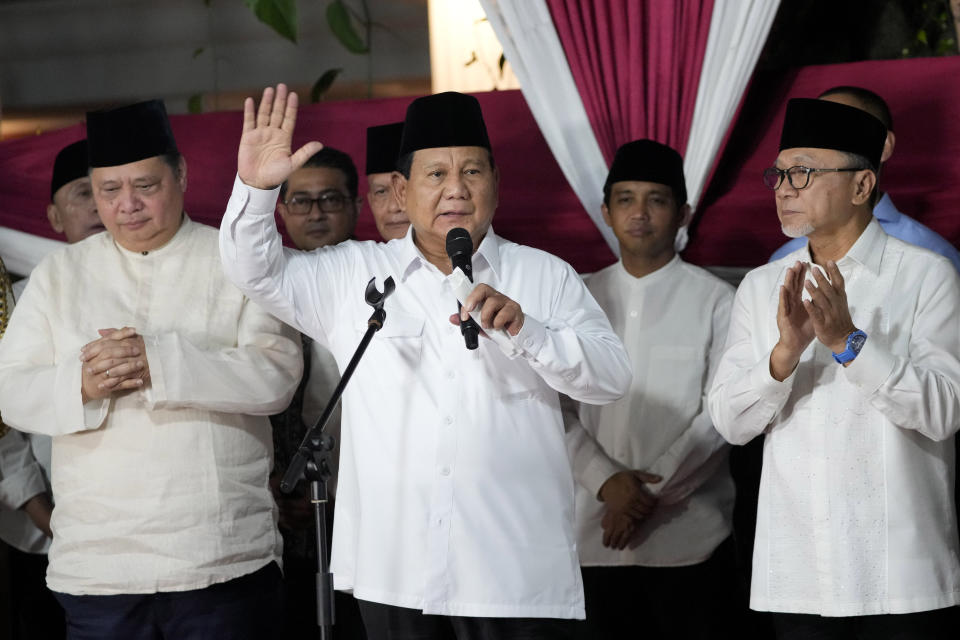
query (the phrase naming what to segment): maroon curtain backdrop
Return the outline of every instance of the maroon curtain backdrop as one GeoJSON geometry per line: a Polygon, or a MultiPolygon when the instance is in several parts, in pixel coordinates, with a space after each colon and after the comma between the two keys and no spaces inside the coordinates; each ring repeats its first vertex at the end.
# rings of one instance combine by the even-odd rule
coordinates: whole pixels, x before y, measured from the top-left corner
{"type": "MultiPolygon", "coordinates": [[[[476,94],[483,110],[500,174],[500,197],[494,228],[504,237],[551,252],[567,260],[580,271],[591,272],[612,263],[614,257],[563,176],[519,90],[476,94]]],[[[187,211],[195,220],[218,226],[236,174],[236,157],[241,127],[240,111],[170,117],[177,142],[188,163],[187,211]]],[[[76,126],[34,137],[0,142],[0,225],[44,237],[58,238],[47,222],[45,215],[54,156],[63,146],[84,136],[83,125],[76,126]]],[[[365,127],[403,119],[409,98],[324,103],[303,106],[298,118],[295,144],[315,139],[349,153],[362,173],[365,162],[365,127]]],[[[358,221],[357,238],[379,239],[365,202],[358,221]]],[[[360,191],[365,194],[366,182],[361,174],[360,191]]]]}
{"type": "MultiPolygon", "coordinates": [[[[884,95],[893,110],[897,149],[884,171],[881,184],[901,210],[934,229],[957,246],[960,242],[960,120],[955,115],[960,99],[960,83],[949,81],[960,76],[960,56],[942,58],[883,61],[808,67],[784,73],[758,75],[752,84],[699,210],[685,259],[700,265],[753,266],[761,264],[785,240],[777,223],[773,195],[760,184],[760,173],[775,160],[785,104],[791,96],[815,96],[824,89],[841,84],[859,84],[884,95]]],[[[557,254],[585,273],[612,263],[612,254],[563,177],[519,91],[477,94],[484,111],[501,175],[500,206],[493,225],[502,236],[557,254]]],[[[188,162],[187,209],[195,219],[217,226],[234,178],[241,119],[239,112],[172,117],[173,128],[188,162]]],[[[81,125],[43,135],[0,143],[0,225],[41,236],[55,237],[45,218],[53,159],[60,148],[84,135],[81,125]]],[[[298,142],[312,137],[349,152],[360,167],[364,166],[365,126],[401,119],[410,99],[393,99],[304,106],[298,124],[298,142]]],[[[377,237],[372,220],[365,206],[359,220],[357,235],[363,240],[377,237]]]]}
{"type": "Polygon", "coordinates": [[[699,265],[755,266],[766,262],[773,251],[786,241],[780,229],[772,193],[761,185],[760,173],[776,159],[786,102],[791,97],[815,97],[825,90],[838,85],[859,85],[874,91],[886,99],[892,111],[896,141],[895,153],[886,164],[879,183],[900,210],[941,234],[956,246],[960,246],[960,132],[960,118],[956,117],[960,96],[960,56],[813,66],[773,73],[756,74],[698,212],[685,258],[699,265]]]}
{"type": "Polygon", "coordinates": [[[547,0],[551,15],[588,116],[602,152],[609,165],[618,146],[637,138],[651,138],[684,152],[687,144],[713,9],[713,0],[547,0]]]}

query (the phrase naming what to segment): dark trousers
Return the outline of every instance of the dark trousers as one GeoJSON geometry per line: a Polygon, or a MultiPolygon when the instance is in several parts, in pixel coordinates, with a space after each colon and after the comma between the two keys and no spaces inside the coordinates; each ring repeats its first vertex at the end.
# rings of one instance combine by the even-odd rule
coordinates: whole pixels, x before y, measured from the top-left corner
{"type": "Polygon", "coordinates": [[[73,640],[268,640],[274,637],[280,610],[280,569],[272,562],[260,570],[233,580],[201,589],[179,592],[101,596],[79,596],[57,593],[56,597],[66,611],[68,638],[73,640]]]}
{"type": "Polygon", "coordinates": [[[629,566],[582,568],[586,602],[586,620],[578,625],[578,638],[585,640],[605,640],[622,638],[712,640],[747,637],[744,631],[744,614],[747,609],[747,596],[737,573],[735,550],[732,539],[728,539],[717,548],[709,559],[700,564],[678,567],[651,567],[629,566]]]}
{"type": "Polygon", "coordinates": [[[372,640],[572,640],[575,622],[570,620],[531,618],[490,618],[426,615],[418,610],[358,600],[368,637],[372,640]]]}
{"type": "Polygon", "coordinates": [[[53,640],[63,639],[66,635],[64,613],[51,591],[46,586],[45,578],[48,561],[46,554],[28,554],[8,546],[8,556],[10,579],[11,604],[10,637],[14,640],[30,640],[34,639],[53,640]]]}
{"type": "Polygon", "coordinates": [[[906,614],[847,617],[824,617],[816,615],[774,613],[772,616],[778,640],[952,640],[960,636],[960,623],[957,606],[930,611],[906,614]]]}

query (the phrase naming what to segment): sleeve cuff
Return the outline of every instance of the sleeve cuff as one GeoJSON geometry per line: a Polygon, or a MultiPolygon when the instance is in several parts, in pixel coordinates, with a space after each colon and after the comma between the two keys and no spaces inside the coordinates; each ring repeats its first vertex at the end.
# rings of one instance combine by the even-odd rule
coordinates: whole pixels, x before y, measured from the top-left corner
{"type": "Polygon", "coordinates": [[[874,393],[889,378],[897,364],[897,358],[879,345],[868,338],[861,351],[855,359],[848,366],[843,368],[848,381],[852,383],[862,392],[867,395],[874,393]]]}
{"type": "Polygon", "coordinates": [[[520,331],[517,335],[512,337],[512,342],[526,353],[534,357],[538,355],[546,339],[546,329],[543,323],[529,315],[525,315],[523,324],[520,331]]]}
{"type": "Polygon", "coordinates": [[[599,492],[604,483],[614,474],[624,469],[608,458],[604,456],[595,456],[582,472],[579,481],[588,491],[588,492],[599,500],[599,492]]]}
{"type": "Polygon", "coordinates": [[[110,397],[97,400],[92,400],[84,404],[82,400],[82,372],[83,364],[79,360],[79,352],[76,360],[69,357],[59,365],[56,378],[56,413],[59,433],[64,434],[99,428],[105,419],[109,408],[110,397]]]}
{"type": "Polygon", "coordinates": [[[9,475],[5,475],[0,483],[0,507],[11,510],[17,510],[31,498],[47,490],[40,465],[35,461],[9,475]]]}
{"type": "Polygon", "coordinates": [[[794,368],[790,375],[781,382],[772,377],[770,370],[770,361],[771,349],[749,372],[749,386],[757,391],[760,397],[774,406],[780,407],[789,395],[796,378],[796,372],[799,366],[794,368]]]}
{"type": "Polygon", "coordinates": [[[245,184],[237,174],[231,196],[231,209],[243,210],[244,215],[262,216],[273,215],[279,193],[279,186],[268,190],[259,189],[245,184]]]}
{"type": "Polygon", "coordinates": [[[161,345],[161,336],[143,336],[146,353],[146,357],[150,373],[150,382],[142,390],[143,398],[148,408],[154,408],[167,400],[168,396],[161,345]]]}

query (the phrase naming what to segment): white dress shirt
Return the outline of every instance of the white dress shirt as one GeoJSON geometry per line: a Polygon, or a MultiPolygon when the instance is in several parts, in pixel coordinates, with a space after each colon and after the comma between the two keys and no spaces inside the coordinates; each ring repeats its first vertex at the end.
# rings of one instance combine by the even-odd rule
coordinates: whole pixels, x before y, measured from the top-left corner
{"type": "Polygon", "coordinates": [[[861,353],[847,368],[835,363],[830,350],[816,339],[804,352],[794,373],[779,383],[769,373],[769,354],[780,337],[776,322],[779,291],[787,268],[797,260],[811,261],[807,247],[749,273],[737,291],[726,348],[708,399],[717,429],[732,443],[742,444],[766,432],[753,563],[751,607],[759,610],[841,616],[918,612],[960,603],[960,570],[954,502],[954,434],[960,425],[960,279],[947,259],[887,235],[874,219],[839,264],[854,325],[869,334],[861,353]]]}
{"type": "MultiPolygon", "coordinates": [[[[11,428],[5,435],[0,435],[0,540],[25,553],[46,553],[49,547],[50,540],[21,508],[29,499],[41,493],[50,493],[49,481],[51,456],[51,440],[49,436],[34,434],[25,434],[11,428]]],[[[29,279],[24,278],[14,283],[12,289],[14,298],[18,301],[29,279]]],[[[8,308],[14,308],[14,300],[7,300],[8,308]]]]}
{"type": "Polygon", "coordinates": [[[586,278],[587,285],[622,340],[634,366],[630,391],[621,399],[605,406],[579,405],[579,419],[568,424],[568,448],[578,484],[576,497],[577,537],[582,566],[684,566],[704,561],[731,532],[734,488],[727,463],[729,448],[713,427],[705,397],[711,377],[719,361],[727,331],[734,290],[729,284],[675,256],[667,265],[639,279],[628,273],[620,261],[586,278]],[[603,547],[601,522],[606,509],[597,497],[601,487],[613,474],[625,470],[642,470],[662,476],[662,482],[646,485],[658,499],[658,507],[643,521],[627,548],[620,550],[603,547]]]}
{"type": "Polygon", "coordinates": [[[197,589],[246,575],[279,558],[280,540],[275,524],[275,506],[267,484],[273,451],[267,416],[287,406],[301,372],[299,343],[291,339],[293,332],[245,298],[224,276],[219,263],[216,231],[185,218],[177,234],[163,247],[143,254],[124,250],[105,232],[51,254],[36,267],[0,346],[0,403],[5,421],[19,429],[53,435],[52,482],[57,503],[53,513],[48,584],[52,590],[77,595],[104,595],[197,589]],[[133,326],[144,338],[151,379],[145,388],[82,405],[80,347],[98,337],[98,328],[133,326]]]}
{"type": "Polygon", "coordinates": [[[485,338],[475,352],[466,350],[459,328],[448,322],[457,305],[448,281],[415,247],[412,229],[404,238],[385,243],[349,241],[309,253],[283,249],[272,216],[277,192],[248,188],[237,179],[221,228],[221,252],[228,276],[269,311],[329,347],[343,369],[365,331],[372,309],[363,301],[366,282],[375,276],[379,287],[392,275],[397,290],[385,303],[386,323],[372,340],[345,393],[332,566],[336,588],[352,590],[356,598],[421,610],[434,615],[583,618],[584,606],[573,528],[573,480],[565,449],[558,391],[587,402],[603,403],[619,398],[630,384],[629,361],[606,318],[572,268],[554,256],[487,234],[473,258],[474,277],[519,302],[526,315],[521,332],[511,340],[519,355],[511,358],[485,338]]]}

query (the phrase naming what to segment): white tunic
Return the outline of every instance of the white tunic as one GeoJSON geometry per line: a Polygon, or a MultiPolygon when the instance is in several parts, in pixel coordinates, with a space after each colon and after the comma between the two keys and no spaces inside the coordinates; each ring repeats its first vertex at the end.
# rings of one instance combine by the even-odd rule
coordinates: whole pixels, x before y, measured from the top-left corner
{"type": "Polygon", "coordinates": [[[396,291],[386,302],[385,327],[374,336],[345,393],[332,566],[337,589],[352,589],[357,598],[439,614],[469,616],[583,618],[584,606],[573,528],[573,480],[565,448],[558,390],[586,402],[610,402],[623,394],[630,382],[629,361],[606,318],[572,268],[552,255],[505,241],[490,231],[473,258],[474,277],[517,301],[526,313],[522,331],[511,341],[519,353],[512,359],[486,338],[475,351],[467,351],[459,329],[449,322],[456,300],[444,275],[419,254],[412,233],[386,244],[350,241],[308,253],[283,250],[272,216],[277,192],[251,189],[237,179],[221,228],[221,251],[228,276],[274,314],[329,347],[343,370],[365,331],[372,309],[364,301],[364,287],[373,276],[381,288],[388,275],[396,281],[396,291]]]}
{"type": "Polygon", "coordinates": [[[846,369],[833,360],[830,350],[816,339],[804,352],[794,373],[781,383],[770,377],[769,356],[779,337],[776,321],[779,291],[787,268],[797,260],[810,261],[807,247],[749,273],[737,291],[726,348],[708,399],[717,429],[732,443],[742,444],[766,432],[753,563],[751,607],[760,610],[841,616],[918,612],[960,603],[960,570],[954,498],[954,435],[960,423],[960,279],[947,259],[886,235],[874,219],[838,265],[844,278],[853,323],[869,336],[859,356],[846,369]]]}
{"type": "Polygon", "coordinates": [[[579,405],[579,419],[568,425],[568,447],[578,483],[576,498],[577,532],[580,560],[583,566],[641,565],[646,566],[680,566],[703,562],[731,532],[734,489],[727,462],[729,448],[713,426],[705,400],[709,381],[718,364],[726,336],[734,290],[729,284],[676,256],[667,265],[639,279],[629,274],[620,261],[587,278],[587,286],[607,315],[633,363],[633,381],[629,393],[619,400],[606,406],[579,405]],[[603,483],[613,474],[626,469],[641,470],[660,475],[664,481],[647,486],[658,499],[658,507],[645,519],[627,548],[620,550],[603,547],[601,522],[606,508],[596,497],[603,483]]]}
{"type": "Polygon", "coordinates": [[[120,248],[105,232],[51,254],[36,267],[0,346],[0,402],[5,420],[18,429],[53,435],[52,482],[57,504],[53,513],[48,586],[59,593],[104,595],[197,589],[249,574],[279,557],[280,543],[268,481],[273,447],[266,416],[287,406],[301,372],[299,347],[290,330],[245,298],[223,275],[218,258],[216,231],[185,218],[176,235],[164,246],[145,255],[120,248]],[[82,405],[79,348],[98,337],[98,328],[134,326],[144,337],[152,381],[145,389],[82,405]]]}

